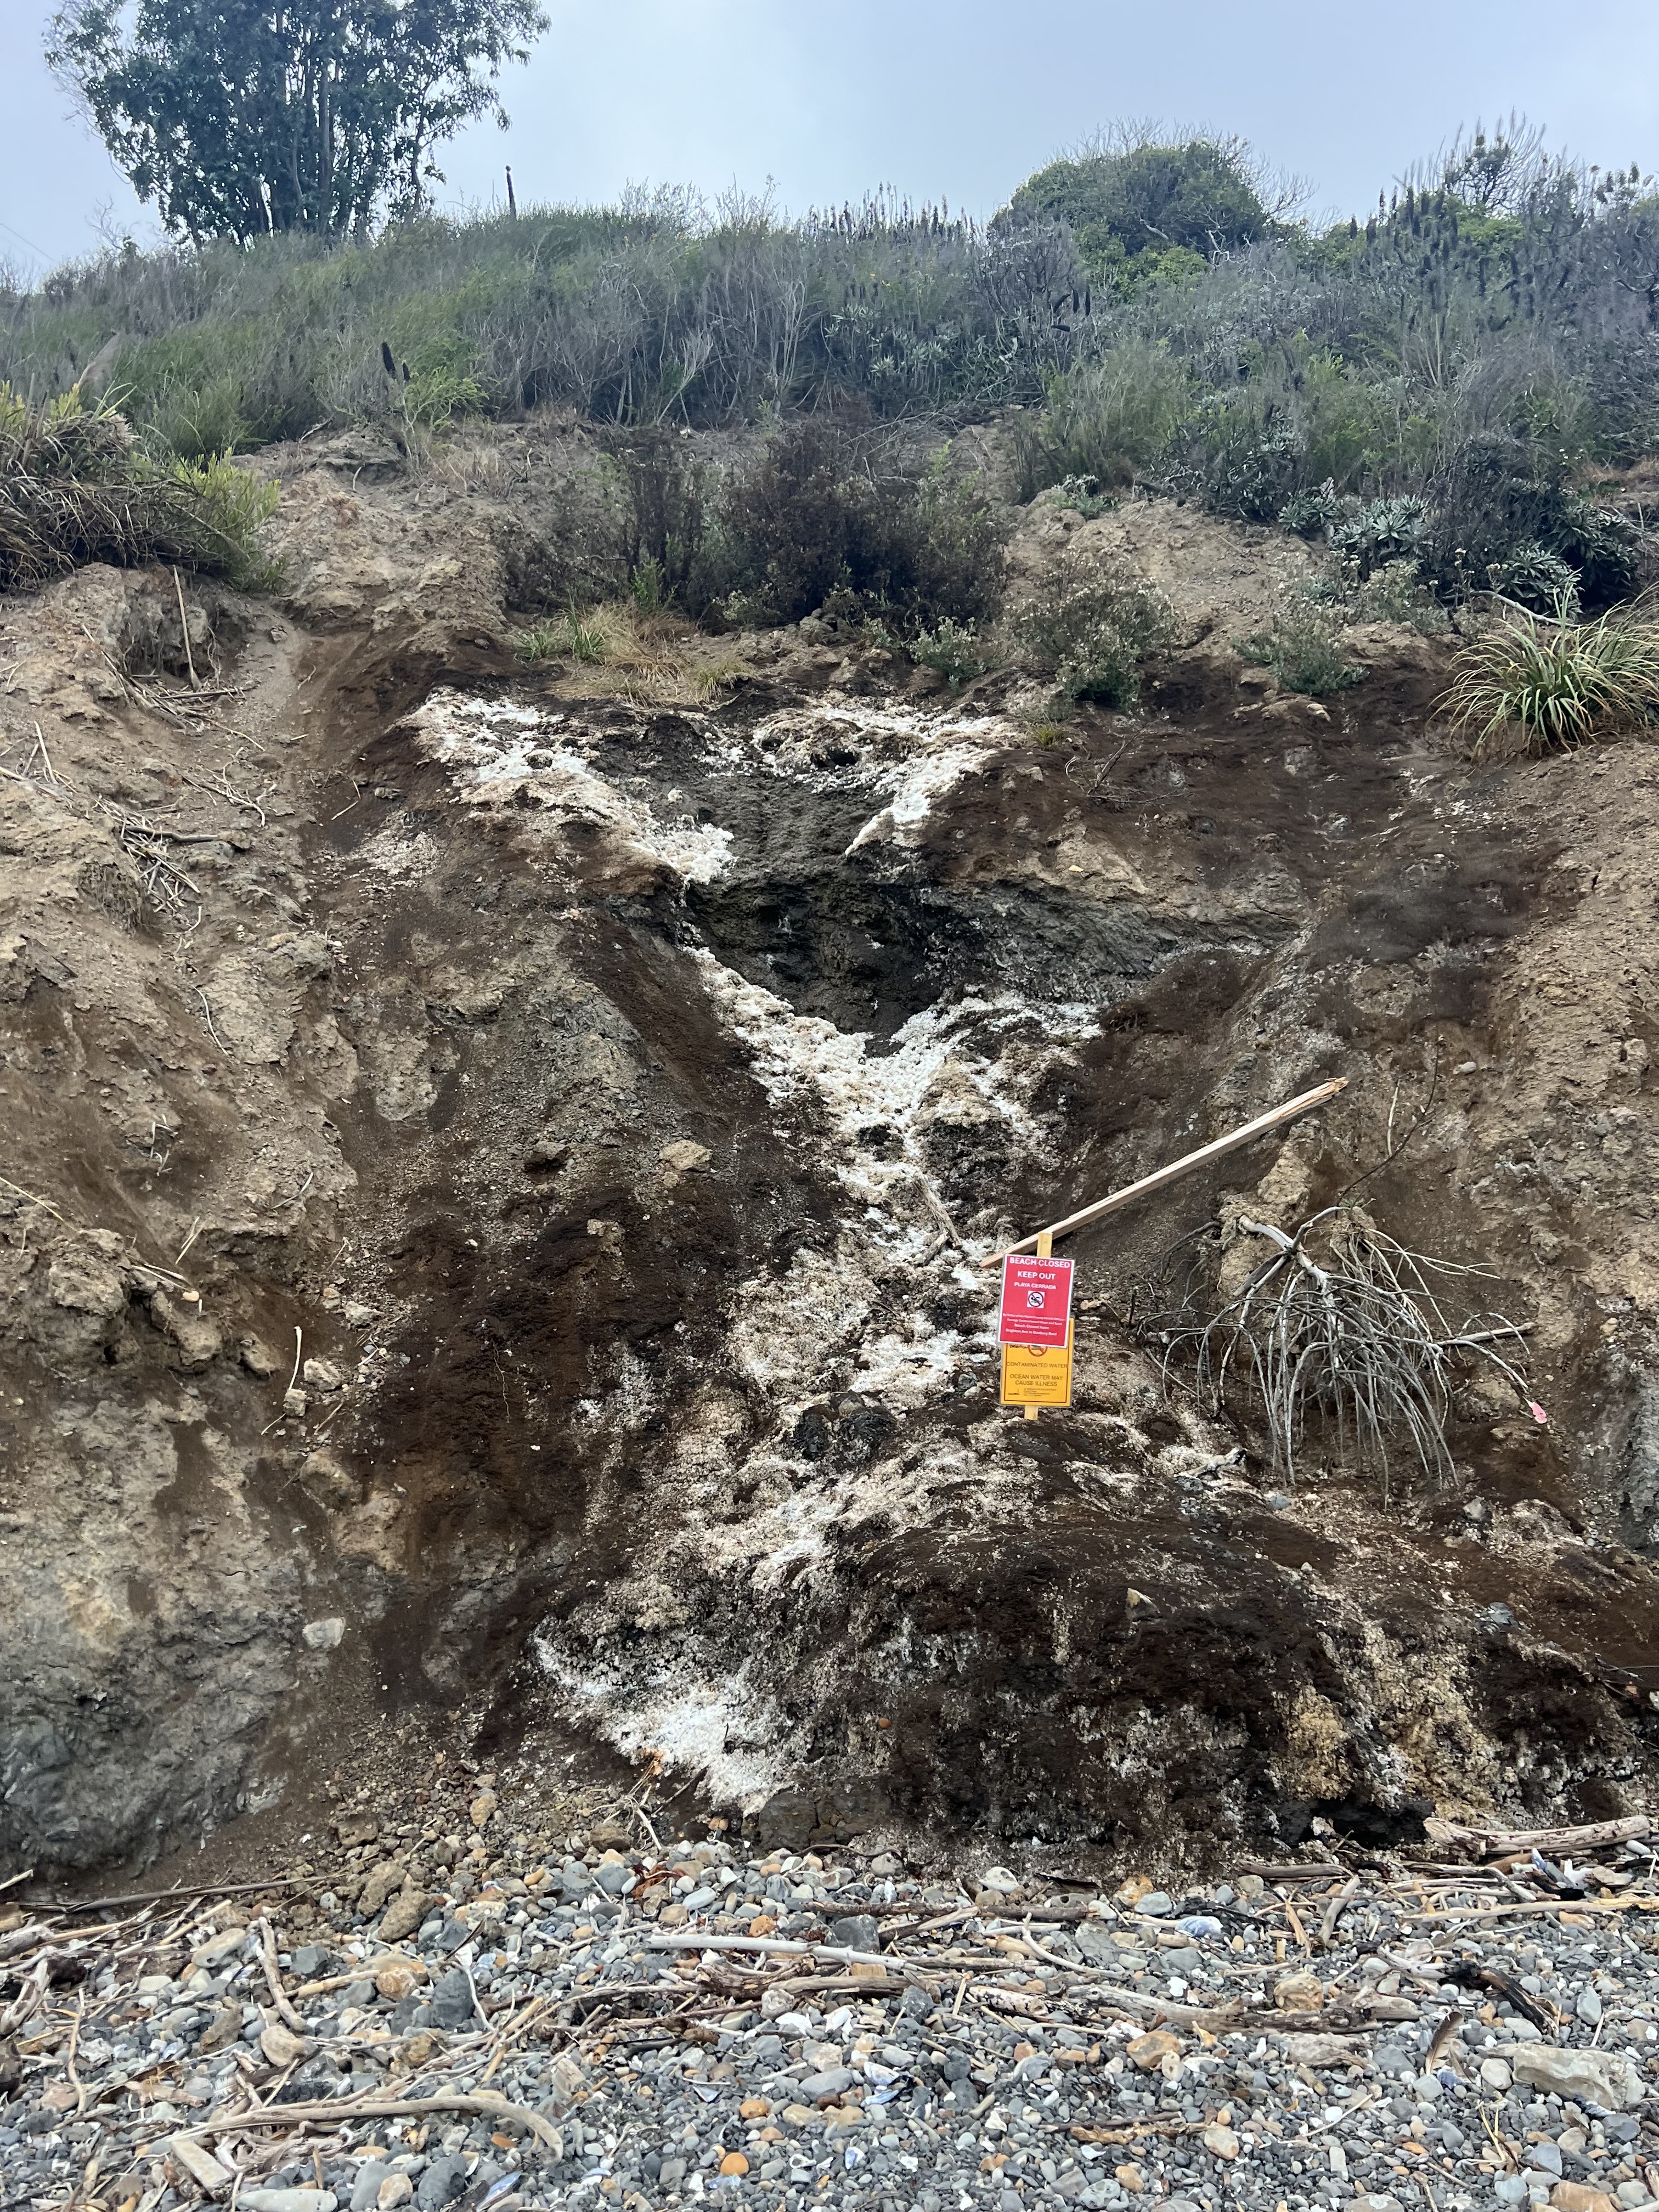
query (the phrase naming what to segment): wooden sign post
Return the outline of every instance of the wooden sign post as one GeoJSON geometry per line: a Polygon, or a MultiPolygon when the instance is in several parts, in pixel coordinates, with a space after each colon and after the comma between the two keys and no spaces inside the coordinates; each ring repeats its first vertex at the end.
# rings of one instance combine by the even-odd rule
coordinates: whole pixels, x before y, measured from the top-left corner
{"type": "Polygon", "coordinates": [[[1002,1404],[1023,1406],[1026,1419],[1037,1419],[1042,1405],[1067,1408],[1072,1395],[1073,1331],[1067,1284],[1065,1344],[1042,1342],[1041,1330],[1023,1328],[1018,1318],[1011,1322],[1010,1261],[1033,1249],[1039,1261],[1050,1260],[1054,1238],[1100,1218],[1322,1105],[1346,1088],[1346,1078],[1336,1078],[1236,1129],[1130,1185],[1121,1188],[979,1262],[982,1267],[1001,1263],[1005,1271],[999,1336],[1002,1349],[1002,1404]]]}

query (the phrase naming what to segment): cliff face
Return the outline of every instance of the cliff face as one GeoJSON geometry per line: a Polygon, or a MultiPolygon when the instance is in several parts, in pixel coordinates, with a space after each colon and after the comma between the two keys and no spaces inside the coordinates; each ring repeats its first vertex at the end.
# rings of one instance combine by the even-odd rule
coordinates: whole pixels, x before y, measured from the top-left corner
{"type": "Polygon", "coordinates": [[[0,982],[4,1089],[0,1837],[37,1865],[141,1856],[258,1804],[304,1805],[312,1778],[401,1726],[607,1742],[786,1836],[896,1820],[1200,1856],[1238,1835],[1298,1837],[1315,1813],[1384,1836],[1437,1806],[1597,1816],[1649,1786],[1659,1473],[1656,1403],[1651,755],[1637,743],[1556,762],[1471,764],[1430,728],[1438,650],[1403,631],[1367,635],[1368,679],[1328,710],[1285,696],[1231,653],[1301,550],[1148,503],[1090,524],[1030,519],[1015,547],[1019,588],[1077,539],[1119,544],[1172,590],[1183,632],[1139,720],[1090,713],[1039,745],[999,677],[952,696],[830,628],[677,643],[630,676],[524,673],[507,650],[507,617],[568,478],[509,431],[490,470],[420,481],[345,446],[284,464],[289,601],[192,600],[193,692],[171,580],[93,570],[0,611],[0,982]],[[1367,1216],[1411,1248],[1491,1271],[1467,1301],[1528,1324],[1532,1387],[1549,1420],[1473,1377],[1456,1406],[1451,1477],[1376,1479],[1311,1437],[1294,1488],[1137,1333],[1130,1290],[1186,1231],[1244,1211],[1291,1225],[1368,1170],[1367,1216]],[[1030,1425],[998,1412],[984,1251],[1333,1073],[1350,1086],[1317,1120],[1081,1237],[1076,1407],[1030,1425]]]}

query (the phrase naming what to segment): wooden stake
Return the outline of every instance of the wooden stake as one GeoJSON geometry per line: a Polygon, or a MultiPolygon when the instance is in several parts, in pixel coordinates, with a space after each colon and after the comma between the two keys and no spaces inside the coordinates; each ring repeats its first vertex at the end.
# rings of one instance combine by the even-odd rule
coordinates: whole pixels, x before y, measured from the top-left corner
{"type": "Polygon", "coordinates": [[[1050,1252],[1053,1240],[1154,1192],[1270,1131],[1328,1102],[1346,1087],[1346,1079],[1338,1077],[1236,1129],[1194,1152],[980,1261],[984,1268],[1000,1264],[1007,1256],[1034,1249],[1043,1257],[1050,1252]]]}
{"type": "MultiPolygon", "coordinates": [[[[1052,1257],[1052,1233],[1045,1231],[1039,1233],[1036,1240],[1036,1255],[1040,1258],[1052,1257]]],[[[1035,1421],[1039,1419],[1041,1408],[1036,1404],[1028,1404],[1024,1407],[1024,1418],[1029,1421],[1035,1421]]]]}
{"type": "Polygon", "coordinates": [[[191,688],[194,690],[200,689],[200,682],[195,667],[188,629],[188,620],[179,570],[175,564],[173,569],[181,624],[181,629],[191,688]]]}

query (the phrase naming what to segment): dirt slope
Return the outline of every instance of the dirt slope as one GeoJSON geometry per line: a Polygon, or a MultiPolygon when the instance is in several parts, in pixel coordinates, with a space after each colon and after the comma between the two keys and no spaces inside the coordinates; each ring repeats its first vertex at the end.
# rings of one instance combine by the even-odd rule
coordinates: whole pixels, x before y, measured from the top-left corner
{"type": "Polygon", "coordinates": [[[417,483],[349,443],[283,461],[289,603],[191,603],[201,693],[189,690],[173,580],[94,570],[0,611],[0,998],[4,1034],[0,1536],[11,1601],[0,1620],[0,1839],[44,1866],[143,1856],[285,1795],[403,1727],[535,1743],[558,1728],[663,1766],[781,1838],[896,1820],[1200,1856],[1238,1834],[1298,1836],[1316,1812],[1383,1835],[1439,1807],[1595,1814],[1644,1801],[1650,1777],[1659,1423],[1654,1393],[1652,755],[1637,744],[1569,761],[1472,766],[1425,730],[1441,670],[1420,639],[1376,633],[1367,682],[1329,711],[1285,697],[1228,650],[1301,551],[1156,505],[1083,524],[1033,514],[1016,550],[1028,577],[1062,540],[1121,543],[1173,592],[1185,642],[1142,720],[1084,714],[1060,745],[1030,744],[1008,678],[951,701],[824,628],[708,645],[739,678],[700,706],[514,672],[507,617],[545,520],[512,433],[494,472],[417,483]],[[1334,1197],[1431,1095],[1413,1143],[1366,1185],[1370,1212],[1404,1242],[1495,1271],[1483,1299],[1530,1323],[1541,1428],[1513,1398],[1472,1390],[1460,1404],[1455,1480],[1393,1489],[1310,1462],[1291,1494],[1245,1436],[1171,1392],[1122,1317],[1136,1273],[1181,1234],[1241,1200],[1285,1223],[1334,1197]],[[1075,1242],[1085,1285],[1076,1410],[1030,1427],[996,1411],[984,1250],[1332,1073],[1351,1087],[1319,1121],[1075,1242]]]}

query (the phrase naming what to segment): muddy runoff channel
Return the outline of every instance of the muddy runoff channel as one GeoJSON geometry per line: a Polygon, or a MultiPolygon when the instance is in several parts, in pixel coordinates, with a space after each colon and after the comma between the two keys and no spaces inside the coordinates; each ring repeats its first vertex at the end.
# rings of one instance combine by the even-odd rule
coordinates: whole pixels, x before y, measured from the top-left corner
{"type": "MultiPolygon", "coordinates": [[[[54,1720],[76,1756],[29,1779],[9,1813],[11,1839],[50,1865],[155,1850],[264,1806],[304,1808],[322,1781],[399,1730],[576,1769],[598,1758],[787,1844],[894,1827],[1201,1864],[1243,1840],[1295,1844],[1321,1816],[1375,1841],[1418,1831],[1425,1811],[1508,1802],[1591,1818],[1646,1772],[1645,1708],[1596,1655],[1652,1644],[1652,1577],[1575,1533],[1574,1479],[1547,1442],[1507,1445],[1481,1406],[1459,1426],[1459,1483],[1443,1495],[1395,1493],[1311,1457],[1291,1495],[1243,1432],[1166,1382],[1127,1313],[1136,1271],[1239,1193],[1291,1219],[1373,1158],[1395,1069],[1419,1067],[1425,1030],[1480,1031],[1505,931],[1476,821],[1463,825],[1469,882],[1438,879],[1430,950],[1389,903],[1403,873],[1443,854],[1443,766],[1384,736],[1100,723],[1045,750],[991,712],[747,685],[719,710],[576,702],[526,682],[432,693],[377,735],[338,730],[312,804],[308,883],[336,955],[326,1008],[357,1069],[331,1113],[355,1186],[307,1279],[236,1292],[265,1341],[325,1350],[347,1373],[344,1394],[246,1426],[259,1545],[201,1596],[229,1657],[123,1721],[54,1720]],[[1328,1116],[1073,1244],[1080,1284],[1075,1408],[1029,1425],[998,1409],[990,1250],[1329,1074],[1353,1084],[1328,1116]],[[1387,1020],[1361,1021],[1341,937],[1353,910],[1395,917],[1387,1020]],[[213,1686],[243,1650],[233,1719],[213,1686]]],[[[1443,1176],[1373,1186],[1395,1232],[1444,1248],[1457,1231],[1443,1176]]]]}

